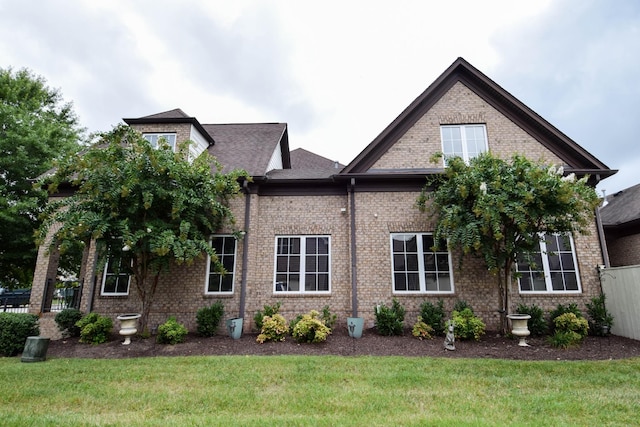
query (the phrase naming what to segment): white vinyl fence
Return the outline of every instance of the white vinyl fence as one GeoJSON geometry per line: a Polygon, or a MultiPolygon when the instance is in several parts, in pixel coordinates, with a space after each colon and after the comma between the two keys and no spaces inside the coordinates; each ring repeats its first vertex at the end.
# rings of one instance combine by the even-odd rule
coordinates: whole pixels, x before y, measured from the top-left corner
{"type": "Polygon", "coordinates": [[[614,317],[614,325],[611,330],[611,334],[630,338],[640,340],[640,265],[635,266],[615,267],[603,269],[601,273],[601,278],[602,288],[606,298],[606,308],[614,317]]]}

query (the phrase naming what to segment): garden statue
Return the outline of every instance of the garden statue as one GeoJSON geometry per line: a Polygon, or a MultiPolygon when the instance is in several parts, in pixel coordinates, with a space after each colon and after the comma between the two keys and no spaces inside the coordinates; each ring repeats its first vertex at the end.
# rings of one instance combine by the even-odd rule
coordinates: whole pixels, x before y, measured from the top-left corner
{"type": "Polygon", "coordinates": [[[451,320],[448,323],[448,331],[445,338],[444,345],[445,350],[455,351],[455,345],[454,324],[451,320]]]}

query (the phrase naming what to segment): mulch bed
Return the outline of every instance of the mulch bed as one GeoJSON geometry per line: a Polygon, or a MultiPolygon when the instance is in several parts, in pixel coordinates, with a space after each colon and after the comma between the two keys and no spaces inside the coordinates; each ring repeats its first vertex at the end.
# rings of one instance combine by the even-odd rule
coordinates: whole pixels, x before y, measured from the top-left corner
{"type": "Polygon", "coordinates": [[[521,360],[604,360],[640,357],[640,341],[612,335],[605,337],[587,337],[581,346],[564,350],[555,348],[548,344],[545,338],[527,338],[528,347],[520,347],[516,338],[501,336],[494,332],[488,332],[478,341],[455,341],[455,351],[444,350],[444,337],[437,337],[431,340],[417,340],[407,330],[404,336],[391,337],[378,335],[374,329],[365,330],[361,339],[350,338],[346,330],[335,330],[325,343],[299,344],[289,337],[283,342],[268,342],[261,344],[256,342],[256,334],[245,334],[239,339],[235,340],[224,334],[206,338],[190,334],[184,343],[173,345],[156,344],[154,337],[147,339],[134,337],[130,345],[124,347],[121,336],[114,335],[109,342],[98,345],[85,344],[74,338],[50,341],[46,358],[105,358],[109,359],[166,356],[254,355],[314,355],[435,357],[454,358],[487,358],[521,360]]]}

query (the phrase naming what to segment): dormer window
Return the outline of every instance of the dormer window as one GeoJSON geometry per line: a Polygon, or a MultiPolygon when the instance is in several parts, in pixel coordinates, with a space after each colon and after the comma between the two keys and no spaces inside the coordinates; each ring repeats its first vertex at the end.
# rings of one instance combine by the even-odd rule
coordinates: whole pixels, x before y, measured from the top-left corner
{"type": "Polygon", "coordinates": [[[172,151],[175,151],[176,145],[176,133],[144,133],[143,136],[154,148],[158,148],[161,143],[164,143],[170,146],[172,151]]]}
{"type": "Polygon", "coordinates": [[[480,154],[486,152],[488,149],[486,128],[484,124],[478,124],[476,125],[445,125],[441,126],[442,151],[444,155],[446,166],[446,159],[457,156],[462,158],[467,164],[471,158],[477,157],[480,154]]]}

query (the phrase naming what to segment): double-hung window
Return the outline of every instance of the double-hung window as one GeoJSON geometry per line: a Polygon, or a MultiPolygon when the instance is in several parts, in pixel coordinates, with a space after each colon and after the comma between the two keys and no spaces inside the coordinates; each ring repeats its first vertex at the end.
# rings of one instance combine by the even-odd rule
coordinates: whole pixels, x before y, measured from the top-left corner
{"type": "Polygon", "coordinates": [[[131,258],[124,256],[122,257],[111,257],[108,259],[104,269],[101,294],[107,296],[124,296],[129,294],[129,288],[132,271],[131,266],[131,258]]]}
{"type": "Polygon", "coordinates": [[[142,135],[146,140],[150,142],[151,146],[157,149],[161,143],[164,143],[171,147],[171,151],[175,151],[176,143],[176,133],[146,133],[142,135]]]}
{"type": "Polygon", "coordinates": [[[577,293],[581,291],[581,287],[573,240],[570,235],[560,234],[545,235],[544,240],[540,241],[539,249],[528,256],[519,256],[517,264],[517,270],[520,276],[518,280],[521,293],[547,293],[558,292],[577,293]]]}
{"type": "Polygon", "coordinates": [[[446,165],[446,159],[457,156],[462,158],[467,164],[470,159],[476,157],[480,154],[488,150],[486,127],[482,124],[474,125],[442,125],[441,128],[442,152],[443,152],[446,165]]]}
{"type": "Polygon", "coordinates": [[[210,294],[229,294],[233,293],[235,277],[236,255],[237,241],[233,235],[225,235],[223,236],[213,236],[211,240],[211,244],[217,255],[218,260],[224,268],[224,273],[216,271],[210,258],[207,267],[207,277],[205,293],[210,294]]]}
{"type": "Polygon", "coordinates": [[[274,292],[315,293],[330,292],[330,236],[282,236],[276,237],[275,265],[274,292]]]}
{"type": "Polygon", "coordinates": [[[454,289],[450,253],[445,250],[433,251],[435,244],[432,233],[392,233],[391,238],[391,248],[393,276],[393,291],[399,293],[452,293],[454,289]]]}

